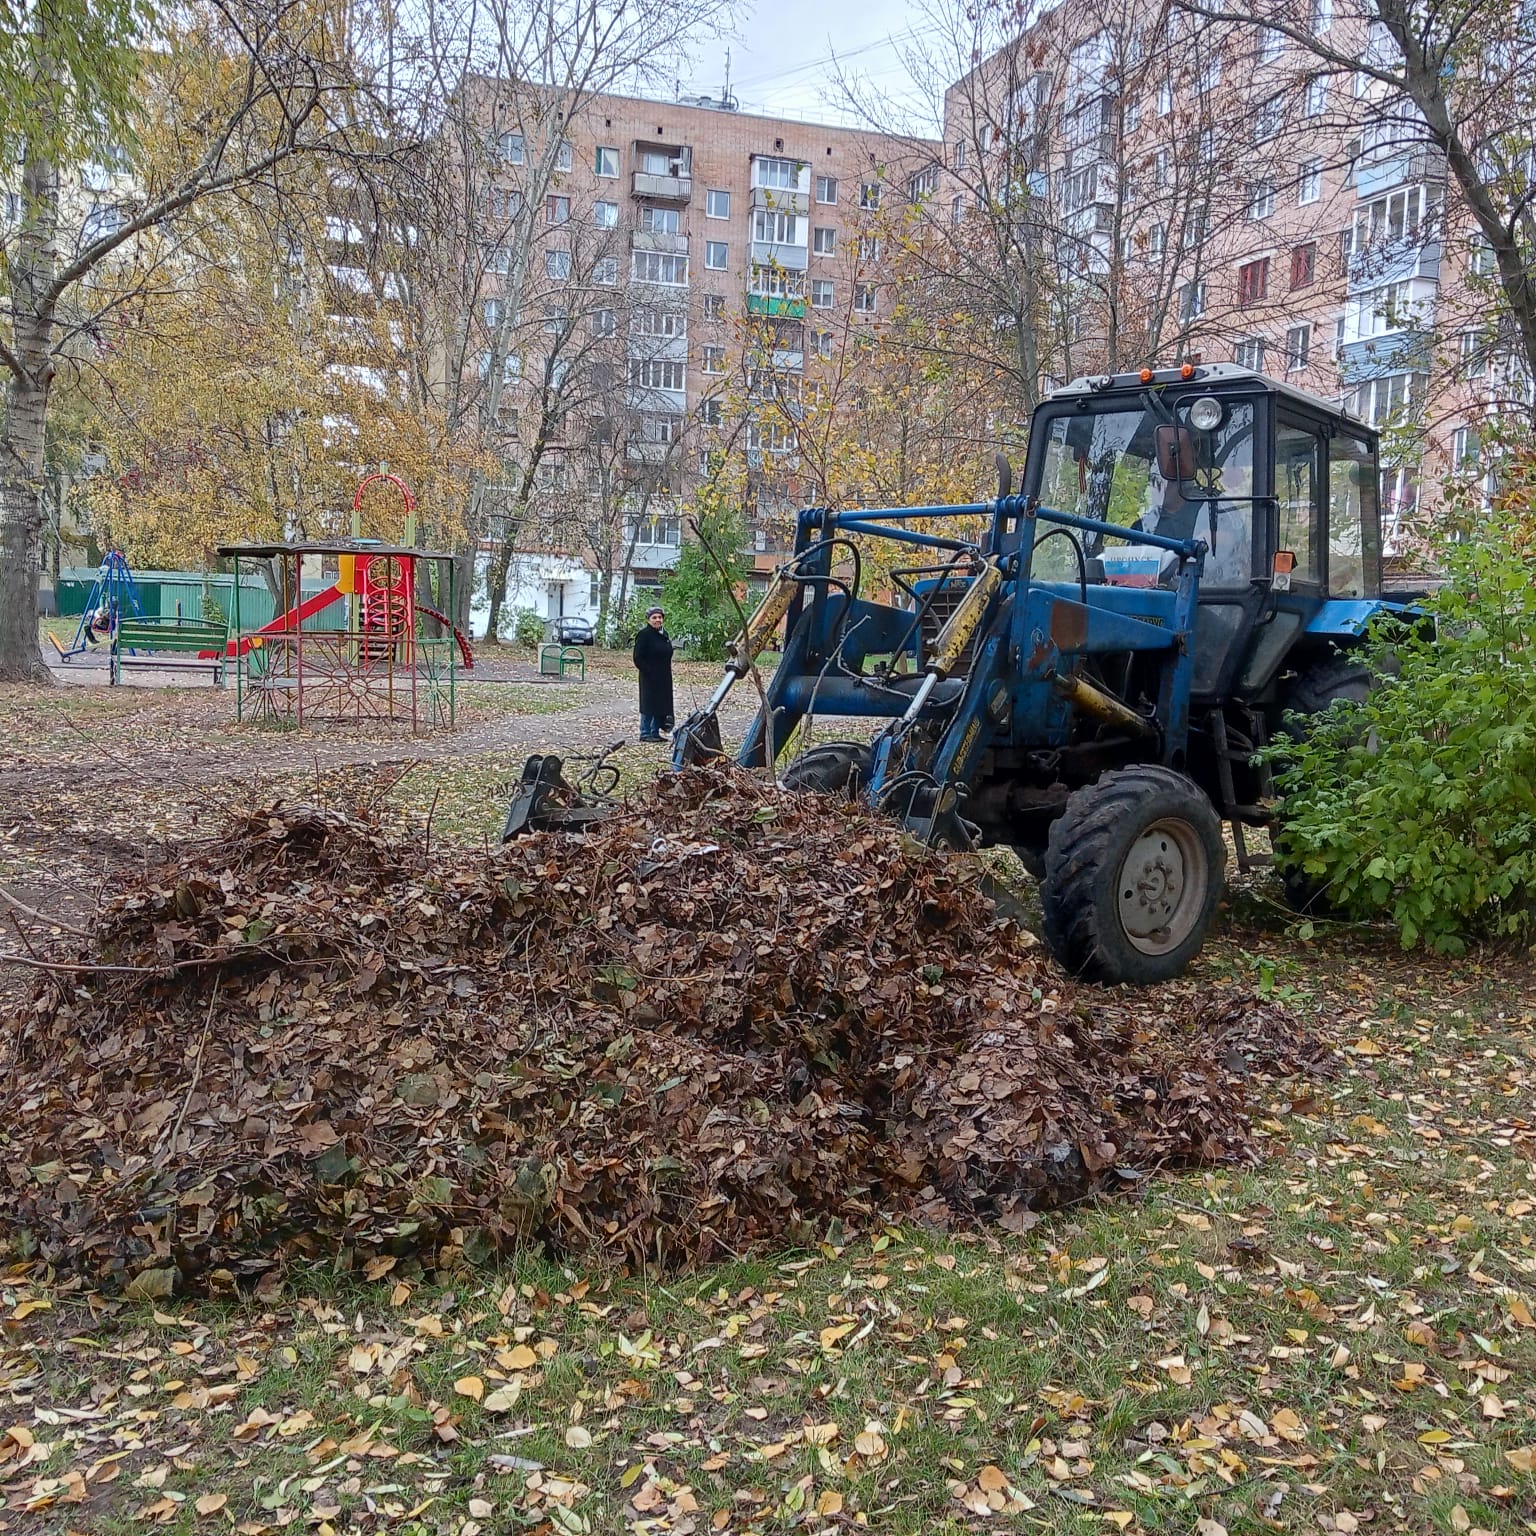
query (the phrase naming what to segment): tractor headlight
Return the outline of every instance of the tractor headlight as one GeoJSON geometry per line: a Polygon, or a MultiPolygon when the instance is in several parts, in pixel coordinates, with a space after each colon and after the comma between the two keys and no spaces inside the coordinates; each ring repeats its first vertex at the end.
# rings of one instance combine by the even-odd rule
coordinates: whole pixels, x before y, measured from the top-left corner
{"type": "Polygon", "coordinates": [[[1220,424],[1223,417],[1223,407],[1218,399],[1206,395],[1194,401],[1189,411],[1189,421],[1194,428],[1203,432],[1214,431],[1220,424]]]}

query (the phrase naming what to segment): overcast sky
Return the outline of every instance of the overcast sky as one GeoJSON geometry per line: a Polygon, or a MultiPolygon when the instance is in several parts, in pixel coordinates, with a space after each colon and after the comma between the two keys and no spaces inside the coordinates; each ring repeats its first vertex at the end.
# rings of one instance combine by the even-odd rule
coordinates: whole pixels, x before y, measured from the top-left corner
{"type": "Polygon", "coordinates": [[[839,66],[885,96],[910,99],[913,90],[898,49],[920,40],[923,19],[902,0],[863,0],[857,4],[834,0],[750,0],[733,38],[699,48],[693,79],[681,82],[684,93],[718,95],[725,82],[727,47],[731,53],[730,86],[743,111],[835,122],[851,120],[838,96],[835,80],[839,66]]]}

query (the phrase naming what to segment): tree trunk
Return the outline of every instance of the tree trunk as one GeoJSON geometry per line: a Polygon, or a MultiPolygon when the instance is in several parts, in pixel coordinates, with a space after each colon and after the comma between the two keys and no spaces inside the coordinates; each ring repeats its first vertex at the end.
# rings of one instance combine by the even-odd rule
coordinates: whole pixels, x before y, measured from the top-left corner
{"type": "Polygon", "coordinates": [[[53,278],[56,183],[50,166],[31,162],[24,171],[25,198],[33,211],[18,239],[13,263],[15,359],[7,379],[5,419],[0,431],[0,681],[50,682],[38,645],[38,595],[41,567],[47,400],[54,370],[51,360],[52,308],[42,300],[53,278]]]}

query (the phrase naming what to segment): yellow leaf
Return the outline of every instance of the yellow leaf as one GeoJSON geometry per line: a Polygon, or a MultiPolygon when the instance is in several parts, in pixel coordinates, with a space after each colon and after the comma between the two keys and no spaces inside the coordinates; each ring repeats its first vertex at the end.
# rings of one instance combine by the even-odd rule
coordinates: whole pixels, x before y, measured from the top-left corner
{"type": "Polygon", "coordinates": [[[44,1299],[31,1299],[21,1302],[12,1313],[13,1320],[19,1321],[38,1311],[50,1310],[52,1306],[52,1301],[44,1299]]]}
{"type": "Polygon", "coordinates": [[[839,1432],[839,1427],[836,1422],[829,1421],[824,1423],[807,1425],[803,1432],[806,1443],[814,1445],[829,1445],[837,1439],[839,1432]]]}
{"type": "Polygon", "coordinates": [[[1384,1054],[1383,1047],[1376,1042],[1367,1037],[1361,1037],[1350,1049],[1357,1054],[1368,1055],[1379,1055],[1384,1054]]]}
{"type": "Polygon", "coordinates": [[[1134,1512],[1122,1510],[1110,1510],[1101,1512],[1100,1517],[1103,1521],[1114,1524],[1119,1530],[1125,1530],[1135,1519],[1134,1512]]]}
{"type": "Polygon", "coordinates": [[[217,1513],[227,1505],[228,1501],[227,1494],[205,1494],[197,1499],[194,1506],[197,1513],[202,1516],[209,1516],[217,1513]]]}
{"type": "Polygon", "coordinates": [[[854,1329],[856,1323],[850,1322],[842,1324],[821,1328],[819,1335],[820,1343],[823,1349],[831,1349],[854,1329]]]}
{"type": "Polygon", "coordinates": [[[454,1391],[458,1394],[479,1402],[484,1394],[484,1382],[477,1376],[468,1376],[457,1379],[454,1383],[454,1391]]]}
{"type": "Polygon", "coordinates": [[[866,1430],[856,1436],[854,1446],[856,1452],[867,1459],[877,1459],[885,1454],[886,1446],[881,1434],[866,1430]]]}
{"type": "Polygon", "coordinates": [[[504,1351],[497,1356],[498,1363],[510,1370],[527,1370],[538,1364],[538,1357],[535,1351],[525,1344],[520,1344],[508,1351],[504,1351]]]}
{"type": "Polygon", "coordinates": [[[1536,1471],[1536,1444],[1505,1451],[1504,1459],[1515,1471],[1529,1473],[1536,1471]]]}
{"type": "Polygon", "coordinates": [[[357,1374],[366,1375],[372,1370],[375,1360],[373,1352],[364,1346],[354,1346],[349,1354],[348,1362],[351,1369],[357,1374]]]}
{"type": "Polygon", "coordinates": [[[1523,1296],[1516,1294],[1507,1300],[1507,1309],[1510,1317],[1518,1326],[1529,1328],[1536,1327],[1536,1322],[1526,1301],[1523,1296]]]}
{"type": "Polygon", "coordinates": [[[977,1482],[979,1487],[988,1492],[995,1492],[1004,1490],[1007,1486],[1008,1480],[1005,1474],[996,1465],[988,1465],[981,1468],[977,1475],[977,1482]]]}
{"type": "Polygon", "coordinates": [[[24,1450],[31,1448],[35,1442],[35,1438],[32,1432],[24,1426],[16,1425],[6,1430],[4,1438],[11,1440],[20,1448],[24,1450]]]}
{"type": "Polygon", "coordinates": [[[593,1442],[592,1434],[584,1427],[580,1425],[572,1425],[566,1430],[564,1438],[566,1445],[573,1449],[582,1449],[589,1448],[593,1442]]]}
{"type": "Polygon", "coordinates": [[[490,1392],[483,1400],[482,1407],[486,1412],[497,1413],[509,1411],[517,1401],[521,1394],[522,1384],[520,1379],[514,1379],[490,1392]]]}
{"type": "Polygon", "coordinates": [[[836,1515],[842,1513],[844,1502],[842,1494],[834,1490],[825,1490],[819,1495],[816,1505],[816,1510],[819,1515],[826,1516],[836,1515]]]}
{"type": "Polygon", "coordinates": [[[620,1478],[620,1486],[624,1489],[630,1488],[644,1472],[644,1463],[637,1462],[628,1467],[620,1478]]]}

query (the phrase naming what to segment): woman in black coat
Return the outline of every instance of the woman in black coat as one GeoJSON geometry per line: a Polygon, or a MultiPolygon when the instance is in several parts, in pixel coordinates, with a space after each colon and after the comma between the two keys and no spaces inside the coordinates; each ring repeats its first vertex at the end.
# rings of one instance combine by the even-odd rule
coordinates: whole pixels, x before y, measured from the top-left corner
{"type": "Polygon", "coordinates": [[[663,732],[670,732],[674,723],[672,664],[673,646],[663,627],[665,614],[659,606],[647,610],[646,625],[635,637],[632,658],[639,675],[640,741],[659,741],[663,732]]]}

